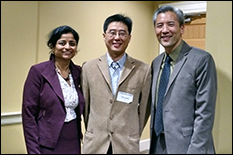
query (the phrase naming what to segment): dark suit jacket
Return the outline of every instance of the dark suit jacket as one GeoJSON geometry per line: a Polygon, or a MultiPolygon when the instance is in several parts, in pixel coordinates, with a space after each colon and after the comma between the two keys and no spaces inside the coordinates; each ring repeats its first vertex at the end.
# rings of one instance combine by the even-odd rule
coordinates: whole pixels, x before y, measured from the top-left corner
{"type": "MultiPolygon", "coordinates": [[[[211,55],[205,51],[191,46],[184,42],[183,46],[178,57],[169,81],[163,102],[163,117],[165,138],[168,154],[187,154],[185,153],[198,154],[215,153],[212,135],[212,131],[214,122],[216,98],[217,94],[217,75],[214,61],[211,55]]],[[[151,110],[151,136],[153,131],[155,108],[157,81],[161,63],[165,53],[162,53],[152,61],[152,65],[153,71],[152,78],[151,101],[152,99],[151,110]]],[[[151,143],[151,147],[155,147],[155,145],[151,143]]]]}
{"type": "MultiPolygon", "coordinates": [[[[39,144],[47,147],[54,148],[56,144],[66,116],[66,113],[63,96],[60,84],[55,68],[54,61],[50,60],[36,65],[31,67],[29,73],[25,82],[23,93],[22,116],[22,121],[23,127],[27,150],[29,154],[40,153],[39,144]]],[[[80,81],[81,67],[76,65],[71,61],[70,65],[70,69],[75,85],[79,98],[79,105],[75,110],[77,115],[78,123],[78,127],[80,138],[82,138],[81,127],[81,116],[83,112],[84,103],[84,99],[80,87],[80,81]]]]}

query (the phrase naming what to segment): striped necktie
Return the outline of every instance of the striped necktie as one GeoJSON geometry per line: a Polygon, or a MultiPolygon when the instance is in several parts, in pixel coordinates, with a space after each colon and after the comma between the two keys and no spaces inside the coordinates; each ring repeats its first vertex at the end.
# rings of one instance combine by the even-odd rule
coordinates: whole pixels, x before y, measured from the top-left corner
{"type": "Polygon", "coordinates": [[[111,75],[112,87],[112,91],[114,96],[116,93],[118,83],[120,71],[119,67],[120,69],[120,65],[116,62],[117,63],[113,62],[112,61],[111,66],[114,70],[113,74],[111,75]]]}
{"type": "Polygon", "coordinates": [[[113,62],[111,63],[111,67],[115,70],[119,68],[119,64],[116,62],[117,63],[113,62]]]}

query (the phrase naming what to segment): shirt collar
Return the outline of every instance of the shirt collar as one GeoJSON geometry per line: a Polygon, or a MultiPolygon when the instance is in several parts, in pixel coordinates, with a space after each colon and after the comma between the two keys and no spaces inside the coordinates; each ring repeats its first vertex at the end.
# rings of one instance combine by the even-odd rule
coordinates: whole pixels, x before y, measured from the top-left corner
{"type": "MultiPolygon", "coordinates": [[[[124,53],[123,57],[121,59],[117,61],[120,66],[121,70],[122,69],[126,60],[126,53],[124,53]]],[[[108,52],[107,53],[107,58],[109,69],[111,66],[111,64],[113,61],[108,52]]]]}
{"type": "Polygon", "coordinates": [[[168,55],[172,58],[172,61],[176,62],[177,59],[182,48],[183,44],[183,39],[180,44],[168,55]]]}

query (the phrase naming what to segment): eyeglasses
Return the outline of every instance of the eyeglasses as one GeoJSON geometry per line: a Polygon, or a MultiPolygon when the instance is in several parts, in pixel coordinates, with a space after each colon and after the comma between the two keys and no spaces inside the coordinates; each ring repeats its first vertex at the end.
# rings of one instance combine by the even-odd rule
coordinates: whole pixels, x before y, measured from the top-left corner
{"type": "Polygon", "coordinates": [[[116,32],[118,31],[111,31],[111,30],[108,32],[107,33],[110,38],[116,37],[118,33],[119,38],[120,36],[120,38],[124,38],[129,35],[124,31],[116,32]]]}

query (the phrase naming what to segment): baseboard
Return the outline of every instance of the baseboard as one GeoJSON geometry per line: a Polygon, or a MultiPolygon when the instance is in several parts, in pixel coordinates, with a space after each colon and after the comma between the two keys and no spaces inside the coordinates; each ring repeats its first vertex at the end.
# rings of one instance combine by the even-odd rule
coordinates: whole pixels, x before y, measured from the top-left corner
{"type": "Polygon", "coordinates": [[[6,125],[15,124],[22,123],[21,112],[12,112],[10,113],[1,113],[1,125],[6,125]]]}
{"type": "MultiPolygon", "coordinates": [[[[11,113],[1,113],[1,125],[6,125],[15,124],[22,123],[21,112],[13,112],[11,113]]],[[[144,139],[146,140],[141,140],[140,143],[140,152],[144,151],[149,150],[150,140],[151,139],[144,139]]]]}
{"type": "Polygon", "coordinates": [[[144,151],[149,150],[150,140],[151,139],[144,139],[146,140],[141,140],[140,143],[140,152],[144,151]]]}

